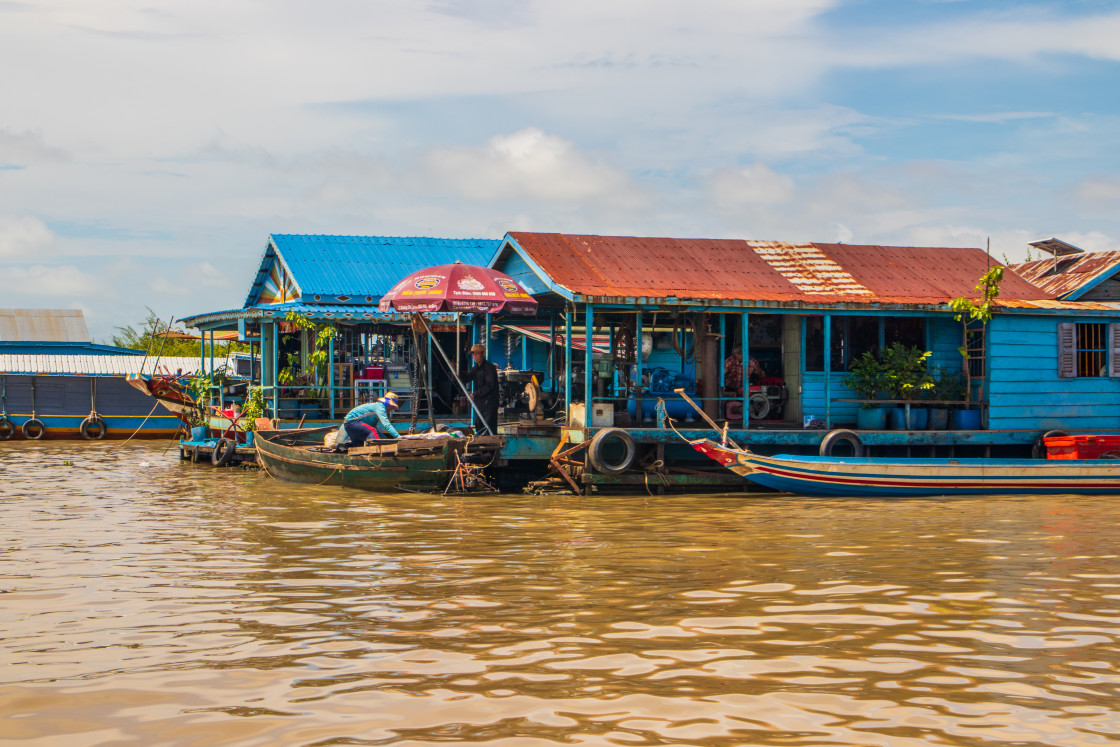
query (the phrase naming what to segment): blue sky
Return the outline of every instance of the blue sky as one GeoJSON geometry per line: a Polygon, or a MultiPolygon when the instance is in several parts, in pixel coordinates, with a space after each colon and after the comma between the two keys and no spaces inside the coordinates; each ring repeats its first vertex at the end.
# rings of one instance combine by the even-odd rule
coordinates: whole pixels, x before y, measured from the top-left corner
{"type": "Polygon", "coordinates": [[[153,310],[165,318],[241,306],[270,232],[498,238],[509,230],[943,246],[983,246],[990,236],[993,254],[1021,261],[1030,241],[1056,236],[1089,250],[1120,249],[1120,2],[986,2],[963,0],[646,0],[543,2],[532,0],[382,0],[258,1],[0,0],[0,219],[1,307],[82,308],[98,342],[153,310]]]}

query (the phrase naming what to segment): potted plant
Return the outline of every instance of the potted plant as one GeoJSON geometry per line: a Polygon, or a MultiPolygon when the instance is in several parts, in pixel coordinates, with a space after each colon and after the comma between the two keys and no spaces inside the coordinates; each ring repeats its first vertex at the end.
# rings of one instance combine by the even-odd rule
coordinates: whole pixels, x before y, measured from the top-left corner
{"type": "Polygon", "coordinates": [[[252,445],[256,428],[256,420],[264,416],[266,406],[263,389],[259,387],[249,389],[241,410],[241,416],[242,428],[246,434],[245,445],[252,445]]]}
{"type": "MultiPolygon", "coordinates": [[[[987,325],[992,319],[995,301],[999,296],[1004,269],[1001,265],[987,269],[974,289],[980,292],[980,298],[976,300],[965,297],[954,298],[950,303],[950,308],[956,312],[954,319],[962,324],[962,345],[959,349],[962,357],[962,372],[964,383],[964,401],[972,400],[972,377],[971,360],[976,359],[983,360],[986,354],[987,325]],[[975,331],[977,339],[972,339],[975,331]]],[[[953,429],[972,430],[981,428],[982,412],[963,406],[952,410],[953,429]]],[[[979,382],[979,401],[984,400],[984,379],[979,382]]]]}
{"type": "Polygon", "coordinates": [[[932,430],[943,430],[948,427],[950,411],[954,406],[946,403],[963,400],[965,389],[960,373],[949,368],[939,368],[933,379],[933,386],[929,393],[931,398],[928,428],[932,430]]]}
{"type": "Polygon", "coordinates": [[[208,402],[210,394],[211,380],[210,376],[197,376],[190,379],[187,389],[191,397],[192,403],[189,409],[185,410],[184,414],[191,431],[191,441],[203,441],[208,436],[209,422],[208,402]]]}
{"type": "MultiPolygon", "coordinates": [[[[874,400],[885,387],[886,381],[884,367],[877,357],[871,351],[866,351],[850,365],[849,373],[840,381],[844,386],[851,390],[862,400],[874,400]]],[[[887,409],[883,406],[870,401],[863,401],[857,415],[857,427],[866,430],[881,430],[885,428],[887,409]]]]}
{"type": "MultiPolygon", "coordinates": [[[[922,393],[932,389],[934,382],[927,369],[927,360],[932,354],[915,346],[906,346],[895,341],[883,352],[882,361],[887,389],[893,399],[913,402],[918,401],[922,393]]],[[[906,423],[906,408],[899,409],[891,413],[891,426],[896,429],[922,430],[926,428],[928,416],[928,409],[910,404],[909,408],[910,422],[906,423]]]]}

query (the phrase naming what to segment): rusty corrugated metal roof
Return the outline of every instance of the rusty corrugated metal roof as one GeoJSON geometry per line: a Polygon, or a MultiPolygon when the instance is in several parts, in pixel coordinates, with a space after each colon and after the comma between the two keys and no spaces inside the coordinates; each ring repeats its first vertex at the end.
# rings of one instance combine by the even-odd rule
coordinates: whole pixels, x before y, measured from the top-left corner
{"type": "Polygon", "coordinates": [[[1115,273],[1120,266],[1120,251],[1102,251],[1036,260],[1011,266],[1012,270],[1031,283],[1058,297],[1074,292],[1108,275],[1115,273]]]}
{"type": "MultiPolygon", "coordinates": [[[[552,280],[577,295],[601,299],[658,298],[803,303],[937,304],[959,296],[975,297],[978,278],[994,263],[982,249],[771,242],[731,240],[618,237],[516,232],[509,235],[552,280]]],[[[1048,301],[1055,296],[1009,272],[1001,285],[1001,301],[1048,301]]]]}

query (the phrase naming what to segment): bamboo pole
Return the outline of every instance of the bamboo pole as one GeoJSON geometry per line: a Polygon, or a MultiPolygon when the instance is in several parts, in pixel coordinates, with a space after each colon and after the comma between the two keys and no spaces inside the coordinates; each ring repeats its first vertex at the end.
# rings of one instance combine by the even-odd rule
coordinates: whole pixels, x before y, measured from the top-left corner
{"type": "MultiPolygon", "coordinates": [[[[680,397],[689,403],[718,434],[724,434],[724,430],[713,420],[685,393],[683,389],[678,388],[674,390],[680,397]]],[[[727,443],[737,450],[743,450],[734,441],[728,438],[727,443]]]]}

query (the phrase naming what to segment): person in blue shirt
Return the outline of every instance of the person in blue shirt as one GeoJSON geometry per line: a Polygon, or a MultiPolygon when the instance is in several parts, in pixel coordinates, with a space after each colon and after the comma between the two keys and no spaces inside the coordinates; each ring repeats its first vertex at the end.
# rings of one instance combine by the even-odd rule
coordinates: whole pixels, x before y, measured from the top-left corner
{"type": "Polygon", "coordinates": [[[389,420],[389,413],[399,407],[398,396],[392,392],[387,392],[383,397],[372,403],[360,405],[351,410],[345,417],[342,428],[352,445],[362,445],[367,439],[388,438],[399,438],[400,434],[389,420]]]}

